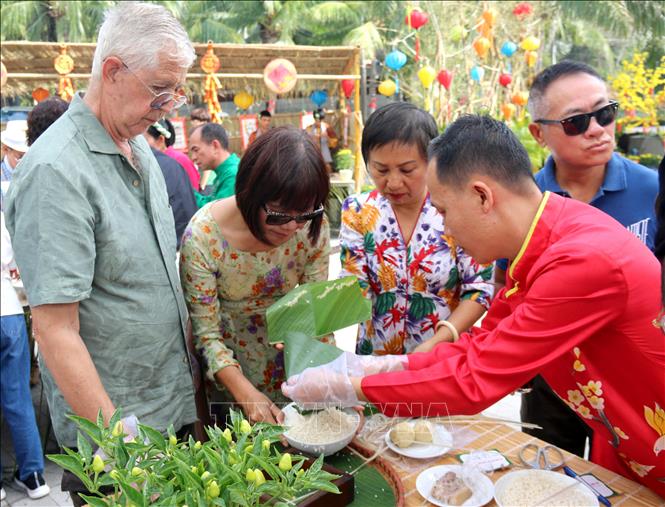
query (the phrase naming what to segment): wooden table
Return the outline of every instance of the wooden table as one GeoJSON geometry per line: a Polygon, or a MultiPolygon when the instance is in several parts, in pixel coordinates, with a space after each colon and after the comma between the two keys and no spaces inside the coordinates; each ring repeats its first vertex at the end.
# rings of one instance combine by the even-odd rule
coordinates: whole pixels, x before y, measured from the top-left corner
{"type": "MultiPolygon", "coordinates": [[[[463,449],[455,449],[442,457],[429,460],[417,460],[402,458],[388,450],[381,456],[387,459],[402,479],[405,492],[405,505],[411,507],[431,506],[432,504],[422,498],[416,489],[416,478],[423,469],[444,464],[460,464],[455,455],[473,450],[482,450],[497,449],[515,465],[504,471],[493,472],[490,477],[494,483],[503,475],[518,468],[515,464],[521,463],[517,454],[523,445],[530,443],[545,445],[543,441],[503,424],[484,422],[480,423],[466,424],[453,424],[454,428],[466,427],[471,440],[463,449]]],[[[638,507],[665,505],[660,497],[647,488],[631,480],[563,450],[566,464],[579,474],[592,473],[619,494],[612,496],[610,500],[613,506],[638,507]]],[[[360,439],[361,443],[368,447],[376,447],[370,443],[360,439]]],[[[493,500],[488,506],[497,506],[493,500]]]]}

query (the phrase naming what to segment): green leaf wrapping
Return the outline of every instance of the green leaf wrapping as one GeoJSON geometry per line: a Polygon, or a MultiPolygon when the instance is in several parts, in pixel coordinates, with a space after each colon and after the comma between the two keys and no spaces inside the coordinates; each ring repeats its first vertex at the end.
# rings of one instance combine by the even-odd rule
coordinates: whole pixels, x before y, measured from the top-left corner
{"type": "Polygon", "coordinates": [[[286,335],[291,332],[300,332],[311,338],[324,336],[337,330],[369,319],[371,315],[371,302],[363,296],[357,278],[352,275],[341,279],[303,284],[295,288],[274,304],[268,308],[266,315],[268,336],[270,343],[277,343],[285,341],[286,335]]]}

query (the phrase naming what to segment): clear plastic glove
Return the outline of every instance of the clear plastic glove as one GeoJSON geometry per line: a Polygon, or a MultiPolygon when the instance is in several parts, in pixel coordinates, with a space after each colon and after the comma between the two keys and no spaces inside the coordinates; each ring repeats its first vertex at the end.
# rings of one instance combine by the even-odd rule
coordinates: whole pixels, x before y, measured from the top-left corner
{"type": "Polygon", "coordinates": [[[359,363],[363,375],[357,375],[349,374],[352,376],[365,376],[388,372],[406,370],[408,367],[408,359],[406,355],[387,355],[383,356],[357,355],[346,352],[347,358],[347,363],[359,363]]]}
{"type": "Polygon", "coordinates": [[[291,376],[281,387],[283,394],[305,409],[317,409],[331,406],[342,407],[352,407],[360,404],[350,379],[351,376],[359,377],[363,376],[363,370],[360,361],[353,360],[357,355],[344,353],[331,362],[324,365],[312,368],[308,368],[298,375],[291,376]]]}

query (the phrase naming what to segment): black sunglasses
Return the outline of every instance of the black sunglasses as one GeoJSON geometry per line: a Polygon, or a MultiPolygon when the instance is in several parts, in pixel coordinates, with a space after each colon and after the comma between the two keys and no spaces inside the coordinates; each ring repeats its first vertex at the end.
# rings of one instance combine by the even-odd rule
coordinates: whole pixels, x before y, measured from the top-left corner
{"type": "Polygon", "coordinates": [[[295,215],[295,216],[270,210],[265,204],[263,208],[266,213],[266,225],[284,225],[293,220],[300,224],[313,220],[323,214],[324,208],[322,204],[318,209],[311,212],[300,215],[295,215]]]}
{"type": "Polygon", "coordinates": [[[549,120],[543,119],[535,120],[536,123],[549,124],[561,124],[566,135],[570,136],[574,136],[582,134],[587,131],[592,117],[595,117],[599,125],[603,127],[612,123],[615,119],[619,107],[619,103],[611,100],[609,104],[593,112],[575,115],[561,120],[549,120]]]}

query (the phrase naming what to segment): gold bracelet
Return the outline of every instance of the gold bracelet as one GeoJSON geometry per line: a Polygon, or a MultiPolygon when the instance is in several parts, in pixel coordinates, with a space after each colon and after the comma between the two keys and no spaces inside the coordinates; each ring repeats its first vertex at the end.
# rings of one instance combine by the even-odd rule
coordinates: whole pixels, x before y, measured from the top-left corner
{"type": "Polygon", "coordinates": [[[459,340],[459,334],[455,326],[450,322],[446,320],[443,320],[438,322],[435,328],[435,331],[438,332],[440,328],[444,326],[448,328],[449,329],[451,333],[453,338],[453,342],[455,342],[459,340]]]}

